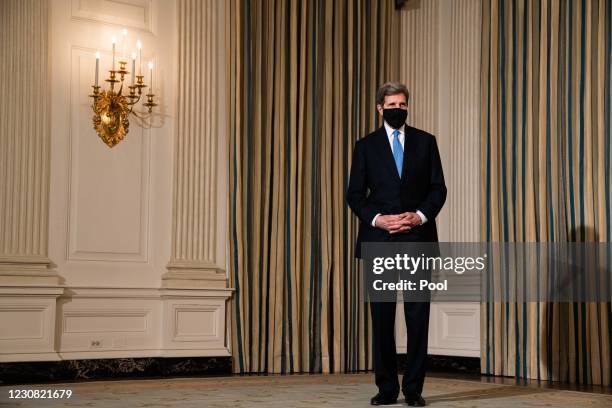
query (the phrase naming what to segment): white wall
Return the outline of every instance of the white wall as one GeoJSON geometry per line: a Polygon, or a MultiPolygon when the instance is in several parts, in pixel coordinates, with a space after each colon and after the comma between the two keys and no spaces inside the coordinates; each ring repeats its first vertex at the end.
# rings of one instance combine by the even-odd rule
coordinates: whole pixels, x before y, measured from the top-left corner
{"type": "MultiPolygon", "coordinates": [[[[179,47],[178,32],[185,19],[179,18],[178,9],[223,21],[223,9],[212,0],[190,4],[185,0],[127,0],[117,1],[53,0],[48,2],[48,36],[49,64],[38,68],[48,73],[49,83],[50,120],[40,125],[49,127],[48,168],[48,188],[25,185],[48,199],[48,264],[43,267],[56,281],[34,279],[25,272],[13,268],[17,254],[0,254],[0,270],[6,269],[13,279],[0,278],[0,361],[50,360],[80,358],[167,356],[226,356],[230,354],[225,330],[225,303],[230,294],[225,276],[225,241],[218,236],[200,244],[211,254],[201,266],[198,259],[178,259],[189,264],[189,276],[173,274],[169,280],[170,263],[178,261],[170,249],[186,245],[180,236],[172,235],[173,216],[180,217],[187,226],[202,221],[201,230],[224,231],[225,209],[225,154],[218,154],[225,141],[224,128],[224,111],[202,105],[190,114],[198,115],[205,109],[211,118],[193,138],[201,140],[215,136],[214,151],[201,150],[208,156],[216,156],[214,182],[204,186],[217,193],[205,201],[194,201],[189,194],[189,204],[201,209],[210,218],[198,218],[201,213],[177,211],[187,199],[172,186],[181,169],[209,169],[199,158],[177,152],[180,124],[191,118],[177,111],[178,94],[185,91],[178,82],[178,70],[186,49],[179,47]],[[100,83],[106,77],[111,65],[111,38],[115,35],[120,42],[122,28],[128,29],[126,53],[135,50],[136,39],[142,41],[146,84],[150,82],[146,61],[154,61],[154,91],[159,105],[150,121],[143,122],[131,115],[129,131],[124,140],[112,148],[105,146],[92,127],[91,92],[94,79],[95,53],[100,50],[100,83]],[[210,220],[222,220],[215,224],[206,223],[210,220]]],[[[192,74],[209,78],[216,87],[223,58],[201,66],[192,74]]],[[[213,37],[208,52],[217,53],[225,47],[224,36],[213,37]]],[[[211,101],[209,88],[192,86],[188,84],[200,100],[211,101]]],[[[5,12],[27,19],[32,10],[21,9],[15,4],[5,12]]],[[[123,50],[118,41],[117,54],[123,50]]]]}
{"type": "MultiPolygon", "coordinates": [[[[52,87],[50,223],[49,254],[68,286],[87,286],[158,287],[161,276],[170,257],[170,231],[172,204],[173,133],[176,115],[175,108],[174,80],[176,71],[176,26],[175,5],[173,1],[92,2],[87,1],[53,0],[51,21],[51,79],[52,87]],[[100,81],[107,77],[111,64],[111,37],[120,38],[123,26],[128,30],[129,53],[135,48],[137,38],[143,42],[143,61],[154,60],[154,83],[159,84],[159,110],[150,129],[138,126],[132,115],[129,131],[124,140],[111,149],[103,143],[92,128],[91,93],[94,79],[95,53],[101,51],[100,81]],[[109,24],[121,20],[121,25],[109,24]]],[[[147,64],[145,82],[149,82],[147,64]]]]}
{"type": "MultiPolygon", "coordinates": [[[[400,80],[405,83],[410,91],[408,124],[435,134],[440,151],[448,192],[447,201],[437,220],[440,242],[478,242],[480,227],[480,189],[479,92],[481,9],[481,0],[410,0],[402,11],[401,28],[401,55],[400,80]]],[[[479,357],[480,341],[479,325],[480,303],[441,303],[432,303],[430,315],[429,354],[479,357]]],[[[397,325],[398,351],[405,351],[406,331],[403,316],[403,308],[397,307],[397,325]]]]}

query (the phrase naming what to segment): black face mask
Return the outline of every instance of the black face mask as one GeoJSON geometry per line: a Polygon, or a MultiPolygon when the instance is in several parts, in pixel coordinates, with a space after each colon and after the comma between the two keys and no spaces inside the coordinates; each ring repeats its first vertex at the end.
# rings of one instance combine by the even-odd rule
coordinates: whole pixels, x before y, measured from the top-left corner
{"type": "Polygon", "coordinates": [[[407,110],[399,108],[387,108],[383,110],[383,117],[386,122],[393,128],[398,129],[405,124],[407,117],[407,110]]]}

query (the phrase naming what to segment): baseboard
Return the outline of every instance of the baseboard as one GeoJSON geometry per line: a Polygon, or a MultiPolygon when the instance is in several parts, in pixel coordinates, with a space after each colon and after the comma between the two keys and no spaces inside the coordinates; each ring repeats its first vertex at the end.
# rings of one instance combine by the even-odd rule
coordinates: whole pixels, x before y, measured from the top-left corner
{"type": "Polygon", "coordinates": [[[106,380],[110,379],[170,377],[212,375],[229,375],[232,371],[231,357],[210,357],[168,358],[153,357],[149,358],[122,358],[71,360],[36,362],[24,362],[0,363],[0,384],[4,385],[15,384],[40,383],[81,380],[106,380]]]}
{"type": "MultiPolygon", "coordinates": [[[[476,357],[453,356],[433,355],[428,355],[427,364],[427,371],[428,375],[434,373],[452,374],[471,375],[480,376],[480,358],[476,357]]],[[[406,361],[406,354],[398,354],[398,367],[403,367],[406,361]]]]}
{"type": "MultiPolygon", "coordinates": [[[[10,362],[0,363],[0,384],[4,385],[83,380],[100,380],[134,378],[146,378],[215,375],[230,375],[232,371],[231,356],[222,357],[205,357],[165,358],[161,357],[92,359],[33,362],[10,362]]],[[[468,357],[428,355],[428,375],[436,373],[470,375],[480,376],[480,359],[475,357],[468,357]]],[[[398,354],[398,367],[402,367],[406,361],[406,354],[398,354]]]]}

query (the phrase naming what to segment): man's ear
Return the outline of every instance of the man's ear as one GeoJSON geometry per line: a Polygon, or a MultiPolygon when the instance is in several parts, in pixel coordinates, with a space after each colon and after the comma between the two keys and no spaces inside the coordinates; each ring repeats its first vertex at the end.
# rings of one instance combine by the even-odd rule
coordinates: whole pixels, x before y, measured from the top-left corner
{"type": "Polygon", "coordinates": [[[384,114],[383,113],[383,109],[382,105],[378,104],[377,105],[377,109],[380,115],[384,114]]]}

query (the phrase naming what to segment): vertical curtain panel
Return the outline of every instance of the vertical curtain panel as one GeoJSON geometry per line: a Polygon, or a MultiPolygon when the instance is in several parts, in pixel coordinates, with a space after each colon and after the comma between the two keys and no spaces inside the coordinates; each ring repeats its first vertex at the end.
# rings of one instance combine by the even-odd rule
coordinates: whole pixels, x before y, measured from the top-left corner
{"type": "Polygon", "coordinates": [[[248,373],[336,372],[362,370],[371,367],[367,311],[360,299],[361,283],[353,253],[357,225],[344,200],[354,142],[378,125],[374,101],[377,88],[383,82],[397,78],[399,27],[393,0],[376,1],[364,0],[231,0],[227,28],[230,40],[228,76],[230,197],[229,204],[229,272],[235,292],[228,313],[231,329],[233,364],[235,372],[248,373]]]}
{"type": "MultiPolygon", "coordinates": [[[[482,187],[483,239],[496,242],[611,242],[612,213],[610,124],[612,17],[610,0],[483,0],[481,118],[482,162],[485,166],[482,187]]],[[[610,302],[556,303],[523,302],[499,303],[483,303],[482,312],[482,369],[484,373],[588,384],[611,384],[611,306],[610,302]]]]}

